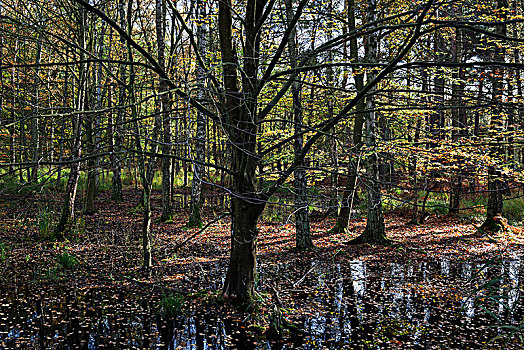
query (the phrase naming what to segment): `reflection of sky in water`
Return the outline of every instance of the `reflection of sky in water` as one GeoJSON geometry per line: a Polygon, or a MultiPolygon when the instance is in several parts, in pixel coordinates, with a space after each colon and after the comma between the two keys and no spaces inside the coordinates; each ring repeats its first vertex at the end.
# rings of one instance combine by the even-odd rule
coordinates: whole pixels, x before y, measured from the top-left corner
{"type": "MultiPolygon", "coordinates": [[[[331,348],[335,349],[362,339],[369,341],[373,334],[394,332],[405,334],[410,340],[413,347],[428,348],[428,332],[448,332],[439,328],[444,324],[455,322],[460,325],[465,319],[476,321],[482,311],[476,303],[477,298],[486,295],[486,291],[479,291],[468,296],[451,294],[445,291],[447,287],[477,286],[487,282],[502,272],[503,280],[493,286],[493,290],[506,296],[493,310],[502,317],[509,317],[509,322],[522,320],[521,283],[522,264],[520,258],[505,260],[497,267],[485,272],[484,264],[464,262],[458,264],[447,259],[434,263],[422,262],[415,264],[388,263],[382,264],[353,260],[349,262],[349,271],[339,264],[325,265],[318,261],[314,261],[292,281],[296,282],[307,272],[308,277],[300,281],[300,288],[314,288],[315,292],[309,300],[319,305],[313,315],[305,317],[304,328],[307,333],[299,343],[302,349],[331,348]]],[[[85,308],[90,310],[81,312],[83,323],[79,327],[88,334],[83,335],[85,349],[97,349],[106,344],[109,336],[120,341],[128,347],[140,348],[144,346],[141,338],[146,334],[151,336],[150,348],[161,349],[160,343],[168,341],[175,348],[187,350],[204,349],[256,348],[243,345],[242,340],[235,340],[238,329],[216,316],[192,314],[179,318],[168,327],[160,325],[155,315],[151,316],[151,305],[144,309],[137,309],[142,303],[135,301],[132,308],[120,310],[110,303],[106,306],[107,295],[115,292],[101,289],[86,293],[72,302],[85,298],[87,302],[76,305],[77,309],[85,308]]],[[[0,330],[0,349],[4,341],[11,345],[25,337],[26,344],[32,344],[33,348],[40,348],[42,323],[50,320],[51,310],[66,305],[61,302],[54,302],[46,306],[42,300],[43,314],[30,308],[21,308],[27,311],[14,310],[11,326],[0,330]]],[[[57,342],[68,334],[79,330],[59,319],[44,327],[47,345],[51,339],[57,342]]],[[[262,350],[271,349],[271,342],[261,341],[256,349],[262,350]]],[[[288,275],[293,266],[276,267],[288,275]]],[[[292,349],[291,345],[280,344],[279,349],[292,349]]],[[[212,275],[221,276],[224,272],[215,269],[212,275]]],[[[268,272],[261,269],[260,276],[270,276],[268,272]]],[[[125,292],[119,300],[127,300],[125,292]]],[[[57,301],[64,296],[56,296],[57,301]]]]}
{"type": "Polygon", "coordinates": [[[444,276],[449,276],[450,272],[450,263],[449,259],[444,259],[440,262],[441,268],[441,274],[444,276]]]}
{"type": "Polygon", "coordinates": [[[363,317],[363,302],[362,297],[364,296],[366,287],[365,282],[365,265],[363,261],[358,260],[354,260],[350,262],[351,276],[353,287],[356,297],[356,302],[357,316],[360,321],[363,317]]]}
{"type": "Polygon", "coordinates": [[[512,310],[520,297],[520,291],[518,287],[519,285],[519,275],[521,262],[520,259],[516,259],[509,262],[509,267],[508,276],[510,284],[510,289],[508,293],[508,306],[510,310],[512,310]]]}
{"type": "MultiPolygon", "coordinates": [[[[324,274],[325,278],[334,281],[333,296],[333,311],[326,314],[317,314],[307,319],[305,328],[311,330],[309,338],[312,343],[329,347],[325,340],[330,339],[339,345],[344,343],[344,334],[356,337],[366,337],[364,333],[370,329],[374,332],[388,332],[388,324],[382,324],[384,319],[397,320],[401,332],[408,333],[413,346],[424,348],[428,346],[426,338],[427,334],[437,330],[442,326],[442,322],[459,327],[465,324],[463,317],[481,322],[475,318],[480,309],[475,303],[478,296],[485,292],[479,291],[472,295],[456,299],[454,295],[458,296],[458,290],[470,284],[486,282],[486,274],[479,274],[475,272],[482,268],[484,264],[472,264],[468,262],[458,263],[446,259],[436,263],[421,262],[417,265],[408,265],[396,263],[384,264],[378,268],[372,265],[373,271],[369,273],[366,261],[354,260],[350,262],[350,276],[341,276],[340,264],[332,269],[334,275],[330,277],[324,274]],[[347,304],[353,302],[359,323],[357,328],[346,320],[340,321],[340,314],[349,319],[347,304]],[[344,284],[341,279],[351,284],[354,293],[348,293],[344,289],[344,284]],[[376,291],[372,285],[377,285],[381,299],[373,301],[376,291]],[[446,287],[452,287],[451,291],[446,291],[446,287]],[[451,265],[458,265],[453,271],[451,265]],[[459,275],[452,275],[454,270],[459,275]],[[373,274],[375,278],[370,280],[373,274]]],[[[520,259],[515,259],[504,264],[506,270],[501,271],[507,274],[512,288],[508,290],[500,290],[506,293],[507,307],[512,308],[519,302],[520,292],[518,288],[521,268],[520,259]]],[[[464,336],[472,340],[475,335],[464,328],[464,336]]],[[[487,326],[492,326],[488,318],[484,317],[487,326]]]]}

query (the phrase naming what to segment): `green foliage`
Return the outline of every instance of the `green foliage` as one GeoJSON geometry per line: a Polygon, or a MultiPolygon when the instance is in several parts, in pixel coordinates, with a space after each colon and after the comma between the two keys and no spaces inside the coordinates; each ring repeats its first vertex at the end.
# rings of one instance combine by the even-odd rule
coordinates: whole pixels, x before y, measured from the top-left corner
{"type": "Polygon", "coordinates": [[[40,209],[37,215],[37,220],[38,230],[41,237],[45,239],[50,238],[52,235],[52,211],[47,207],[40,209]]]}
{"type": "Polygon", "coordinates": [[[112,187],[112,179],[113,175],[112,172],[108,172],[107,174],[106,172],[102,178],[102,173],[99,173],[98,180],[98,190],[101,191],[107,191],[111,189],[112,187]]]}
{"type": "Polygon", "coordinates": [[[162,175],[160,171],[158,171],[154,173],[154,175],[152,185],[152,189],[155,190],[161,190],[162,188],[162,175]]]}
{"type": "MultiPolygon", "coordinates": [[[[180,188],[184,187],[184,175],[183,171],[181,171],[176,174],[175,175],[173,183],[173,186],[176,188],[180,188]]],[[[191,172],[187,174],[187,180],[189,186],[192,183],[193,175],[191,172]]]]}
{"type": "MultiPolygon", "coordinates": [[[[385,213],[393,211],[398,209],[404,206],[406,204],[392,196],[383,196],[382,200],[383,208],[383,209],[385,213]]],[[[365,207],[360,206],[361,208],[360,212],[365,212],[365,207]],[[364,209],[364,211],[361,210],[364,209]]]]}
{"type": "Polygon", "coordinates": [[[9,255],[10,249],[5,243],[1,242],[0,243],[0,262],[6,261],[9,255]]]}
{"type": "Polygon", "coordinates": [[[181,314],[185,305],[185,300],[184,296],[178,293],[167,293],[162,296],[158,304],[158,309],[157,311],[161,316],[170,318],[175,317],[180,314],[181,314]]]}
{"type": "Polygon", "coordinates": [[[65,269],[73,269],[79,263],[77,258],[67,252],[64,252],[57,257],[57,261],[60,266],[65,269]]]}
{"type": "Polygon", "coordinates": [[[284,222],[292,215],[293,211],[293,199],[291,198],[273,196],[271,197],[262,214],[262,220],[270,222],[284,222]]]}
{"type": "Polygon", "coordinates": [[[79,218],[76,222],[74,227],[73,236],[76,237],[81,237],[85,235],[86,226],[85,219],[83,218],[79,218]]]}
{"type": "Polygon", "coordinates": [[[43,278],[50,281],[58,281],[59,279],[59,275],[58,268],[56,267],[49,267],[45,272],[43,278]]]}
{"type": "Polygon", "coordinates": [[[460,211],[460,215],[467,218],[479,220],[483,220],[485,215],[485,210],[487,203],[487,196],[480,195],[473,195],[475,196],[468,195],[462,198],[460,203],[462,210],[460,211]]]}
{"type": "Polygon", "coordinates": [[[0,192],[7,192],[7,193],[15,191],[19,189],[21,184],[20,184],[18,176],[15,175],[17,174],[5,174],[8,172],[5,170],[0,170],[0,192]]]}
{"type": "Polygon", "coordinates": [[[516,224],[521,223],[524,219],[524,197],[520,197],[516,198],[509,199],[504,201],[504,205],[503,210],[504,211],[503,216],[506,217],[511,224],[516,224]]]}
{"type": "Polygon", "coordinates": [[[434,214],[443,215],[447,214],[449,209],[449,197],[447,193],[435,193],[431,192],[428,197],[426,204],[426,209],[430,214],[434,214]]]}
{"type": "Polygon", "coordinates": [[[121,175],[122,185],[125,186],[131,186],[135,184],[135,177],[133,173],[129,171],[125,170],[126,171],[122,171],[121,175]]]}

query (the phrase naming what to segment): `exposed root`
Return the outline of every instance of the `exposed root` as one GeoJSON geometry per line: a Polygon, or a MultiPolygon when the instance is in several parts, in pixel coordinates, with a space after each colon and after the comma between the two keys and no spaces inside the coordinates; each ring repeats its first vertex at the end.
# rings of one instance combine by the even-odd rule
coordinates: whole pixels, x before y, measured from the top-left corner
{"type": "Polygon", "coordinates": [[[490,232],[492,233],[503,232],[511,231],[511,228],[506,218],[505,218],[500,214],[498,214],[493,217],[491,217],[487,218],[481,226],[477,228],[478,231],[482,233],[490,232]]]}
{"type": "Polygon", "coordinates": [[[396,242],[384,236],[378,237],[371,237],[366,234],[366,231],[359,236],[346,243],[349,245],[370,244],[375,245],[379,245],[390,246],[394,244],[396,242]]]}

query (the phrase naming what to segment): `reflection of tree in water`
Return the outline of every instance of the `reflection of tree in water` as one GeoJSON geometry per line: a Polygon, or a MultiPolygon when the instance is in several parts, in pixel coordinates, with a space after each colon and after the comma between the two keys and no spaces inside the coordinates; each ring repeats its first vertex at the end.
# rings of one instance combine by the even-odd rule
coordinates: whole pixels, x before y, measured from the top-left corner
{"type": "Polygon", "coordinates": [[[327,293],[317,293],[317,297],[325,305],[332,305],[325,310],[305,319],[304,328],[308,335],[305,340],[306,348],[317,346],[362,346],[366,344],[383,345],[391,344],[408,348],[430,348],[437,345],[445,344],[450,348],[477,348],[499,334],[492,327],[494,321],[482,312],[482,306],[486,306],[490,312],[498,312],[498,317],[510,323],[522,320],[523,308],[520,297],[521,276],[522,272],[520,259],[503,261],[502,268],[489,267],[483,274],[475,274],[484,264],[467,262],[453,263],[446,259],[438,263],[399,264],[395,263],[385,264],[367,263],[360,261],[351,261],[349,273],[341,271],[340,266],[336,265],[330,269],[319,268],[317,275],[322,276],[321,282],[329,280],[334,284],[329,288],[319,282],[318,289],[327,293]],[[474,286],[482,285],[499,276],[503,276],[501,281],[497,284],[497,294],[505,296],[495,305],[478,305],[478,296],[486,296],[487,291],[480,290],[466,295],[467,290],[474,291],[474,286]]]}
{"type": "MultiPolygon", "coordinates": [[[[307,269],[311,271],[301,283],[300,288],[313,291],[304,301],[314,306],[315,313],[304,318],[304,336],[295,338],[286,348],[300,347],[304,349],[329,348],[361,348],[368,345],[372,348],[393,346],[420,349],[446,344],[447,348],[477,348],[498,334],[493,316],[499,317],[501,324],[517,326],[524,316],[521,294],[523,275],[521,258],[507,259],[486,268],[484,263],[465,262],[457,263],[446,260],[436,263],[423,262],[410,264],[365,262],[356,260],[344,265],[333,264],[328,266],[314,260],[307,269]]],[[[112,288],[62,289],[51,289],[43,293],[36,293],[28,289],[15,291],[0,287],[0,348],[65,348],[78,346],[82,348],[113,348],[204,349],[255,348],[240,327],[240,322],[230,320],[203,309],[169,318],[156,314],[157,301],[129,290],[112,288]]],[[[269,267],[261,265],[260,278],[270,278],[269,267]]],[[[278,269],[287,272],[287,280],[295,280],[290,274],[294,267],[286,265],[278,269]]],[[[272,345],[266,343],[256,349],[269,349],[272,345]]],[[[264,289],[265,283],[261,281],[258,288],[264,289]]]]}

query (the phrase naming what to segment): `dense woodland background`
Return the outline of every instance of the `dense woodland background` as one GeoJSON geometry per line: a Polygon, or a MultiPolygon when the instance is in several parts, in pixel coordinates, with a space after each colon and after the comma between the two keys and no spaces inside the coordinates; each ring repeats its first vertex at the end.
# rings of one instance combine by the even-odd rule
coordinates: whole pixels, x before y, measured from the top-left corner
{"type": "Polygon", "coordinates": [[[462,0],[458,1],[252,0],[105,0],[1,0],[0,5],[0,185],[2,195],[52,190],[63,198],[62,210],[52,231],[57,239],[66,239],[75,225],[75,215],[95,213],[100,190],[110,190],[114,201],[122,200],[122,186],[134,186],[141,191],[143,266],[151,267],[151,191],[161,190],[161,221],[173,220],[173,199],[178,188],[191,188],[189,226],[201,226],[202,193],[222,194],[221,211],[232,218],[231,258],[223,292],[244,298],[253,295],[259,218],[268,204],[287,206],[295,224],[297,249],[311,249],[310,216],[337,216],[332,232],[344,232],[352,215],[366,214],[367,226],[354,243],[387,243],[383,209],[409,210],[412,224],[423,222],[429,210],[455,214],[477,207],[485,207],[481,231],[505,230],[505,216],[518,222],[523,212],[524,117],[522,64],[524,5],[521,0],[462,0]]]}

